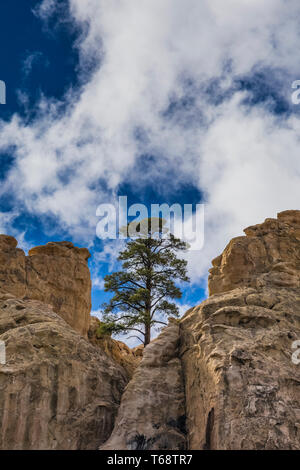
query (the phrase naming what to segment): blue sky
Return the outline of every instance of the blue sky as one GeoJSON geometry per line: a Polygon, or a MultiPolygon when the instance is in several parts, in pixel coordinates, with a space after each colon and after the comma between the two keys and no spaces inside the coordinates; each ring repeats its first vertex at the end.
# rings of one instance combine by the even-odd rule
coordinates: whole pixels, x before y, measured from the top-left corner
{"type": "Polygon", "coordinates": [[[1,3],[0,28],[0,77],[7,85],[7,105],[0,105],[0,232],[15,235],[24,249],[50,241],[68,239],[80,246],[88,246],[92,254],[90,264],[93,280],[93,311],[108,297],[102,291],[103,275],[117,268],[116,259],[119,247],[117,241],[103,242],[96,238],[96,210],[99,204],[115,201],[118,195],[127,195],[130,203],[142,202],[149,206],[154,203],[205,203],[205,241],[203,249],[187,255],[192,283],[183,293],[182,310],[201,301],[205,296],[207,273],[211,259],[221,252],[230,238],[241,234],[244,227],[260,222],[282,210],[299,208],[300,185],[299,146],[299,108],[291,102],[292,82],[300,78],[298,43],[300,32],[300,4],[295,0],[272,0],[262,1],[229,0],[225,12],[221,0],[189,0],[184,4],[178,0],[127,1],[121,0],[18,1],[12,0],[1,3]]]}

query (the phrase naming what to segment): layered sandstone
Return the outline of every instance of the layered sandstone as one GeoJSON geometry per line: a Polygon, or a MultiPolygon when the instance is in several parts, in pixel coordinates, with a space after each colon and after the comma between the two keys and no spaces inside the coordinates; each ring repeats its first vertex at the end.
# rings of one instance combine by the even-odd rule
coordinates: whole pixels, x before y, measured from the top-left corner
{"type": "Polygon", "coordinates": [[[210,298],[188,312],[181,321],[181,357],[184,371],[189,445],[189,449],[300,449],[300,368],[291,361],[292,343],[300,337],[300,211],[286,211],[278,215],[278,219],[268,219],[262,224],[245,229],[246,236],[233,239],[228,245],[221,256],[214,260],[209,279],[210,298]]]}
{"type": "Polygon", "coordinates": [[[20,298],[24,297],[37,300],[52,305],[55,312],[64,318],[68,324],[82,335],[86,337],[90,322],[91,298],[91,280],[87,261],[90,255],[87,249],[75,247],[71,242],[51,242],[44,246],[36,247],[29,251],[29,256],[25,257],[25,252],[17,247],[17,241],[12,237],[0,234],[0,293],[10,293],[20,298]]]}
{"type": "Polygon", "coordinates": [[[114,449],[123,450],[151,450],[165,449],[182,450],[186,449],[185,407],[184,386],[181,364],[178,354],[179,342],[179,324],[174,320],[166,327],[158,338],[153,341],[145,348],[142,361],[136,370],[123,395],[115,426],[111,438],[100,448],[105,451],[114,449]]]}
{"type": "Polygon", "coordinates": [[[1,294],[0,299],[0,341],[5,341],[7,363],[0,366],[0,449],[95,449],[110,436],[122,394],[127,381],[127,375],[125,370],[98,348],[90,344],[87,340],[77,333],[50,307],[38,301],[17,299],[10,294],[1,294]]]}

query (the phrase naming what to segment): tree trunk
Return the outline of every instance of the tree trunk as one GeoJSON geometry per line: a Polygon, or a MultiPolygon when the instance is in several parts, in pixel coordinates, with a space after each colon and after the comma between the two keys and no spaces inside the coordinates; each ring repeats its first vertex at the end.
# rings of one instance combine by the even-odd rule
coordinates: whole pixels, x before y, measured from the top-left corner
{"type": "Polygon", "coordinates": [[[150,343],[151,337],[151,326],[146,324],[145,327],[145,335],[144,346],[145,346],[150,343]]]}

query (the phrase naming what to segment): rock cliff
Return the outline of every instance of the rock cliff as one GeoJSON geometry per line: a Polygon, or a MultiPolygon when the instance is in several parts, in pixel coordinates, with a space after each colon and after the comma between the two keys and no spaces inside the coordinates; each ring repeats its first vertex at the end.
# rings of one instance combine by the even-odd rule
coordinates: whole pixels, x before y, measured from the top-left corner
{"type": "Polygon", "coordinates": [[[99,336],[97,332],[100,325],[100,320],[92,316],[91,319],[90,328],[88,332],[88,338],[91,343],[102,350],[118,364],[124,368],[128,376],[128,380],[132,378],[134,372],[140,362],[142,358],[142,354],[143,348],[140,347],[132,349],[128,347],[125,343],[115,340],[108,335],[99,336]]]}
{"type": "Polygon", "coordinates": [[[101,341],[96,344],[88,341],[87,334],[90,329],[91,282],[87,261],[89,254],[88,250],[76,247],[70,242],[51,243],[32,249],[27,257],[23,251],[17,248],[17,241],[12,237],[0,234],[0,341],[5,343],[7,364],[0,364],[0,449],[95,449],[110,436],[122,393],[138,361],[137,356],[127,346],[114,341],[114,350],[105,347],[101,341]],[[119,349],[118,357],[113,353],[119,349]]]}
{"type": "Polygon", "coordinates": [[[300,211],[287,211],[279,214],[277,219],[267,219],[264,223],[245,229],[245,236],[231,240],[220,257],[214,259],[209,278],[209,298],[198,306],[188,311],[177,326],[170,324],[155,341],[146,347],[143,360],[137,369],[123,396],[115,427],[111,437],[100,449],[178,449],[182,448],[199,449],[300,449],[300,366],[292,363],[292,342],[300,337],[300,211]]]}
{"type": "Polygon", "coordinates": [[[15,238],[0,235],[0,340],[5,342],[8,362],[0,367],[0,449],[97,449],[212,449],[300,449],[300,366],[292,362],[293,342],[300,339],[300,211],[284,211],[275,219],[266,219],[264,223],[245,229],[245,236],[232,239],[221,255],[213,260],[208,282],[209,298],[187,312],[180,321],[171,321],[161,334],[144,349],[130,350],[125,344],[108,337],[97,337],[98,320],[90,317],[90,278],[87,262],[89,252],[67,242],[53,243],[31,250],[28,257],[18,248],[15,238]]]}
{"type": "Polygon", "coordinates": [[[5,342],[7,363],[0,366],[0,449],[95,449],[110,436],[122,393],[127,382],[125,370],[117,364],[98,348],[96,348],[74,330],[49,306],[34,300],[21,300],[9,294],[1,294],[0,299],[0,340],[5,342]]]}
{"type": "Polygon", "coordinates": [[[124,393],[115,426],[111,437],[106,444],[100,448],[104,450],[110,450],[114,449],[123,450],[129,449],[134,450],[150,450],[165,449],[182,450],[186,449],[185,407],[184,386],[181,364],[179,357],[179,326],[176,321],[172,321],[164,330],[159,337],[150,343],[145,349],[142,361],[133,376],[124,393]]]}
{"type": "Polygon", "coordinates": [[[87,249],[74,247],[71,242],[51,242],[44,246],[36,247],[29,251],[29,256],[26,257],[24,251],[17,248],[17,241],[12,237],[0,234],[0,292],[13,294],[17,297],[21,298],[25,297],[37,300],[53,306],[54,311],[64,318],[68,324],[82,335],[86,337],[90,322],[91,298],[91,280],[87,261],[90,255],[87,249]]]}
{"type": "Polygon", "coordinates": [[[297,449],[300,445],[300,367],[294,364],[291,359],[293,341],[300,338],[300,211],[288,211],[278,214],[278,219],[268,219],[262,224],[245,229],[246,236],[233,239],[227,246],[221,256],[214,260],[209,279],[209,299],[187,313],[181,321],[181,354],[186,386],[186,400],[190,449],[297,449]]]}
{"type": "Polygon", "coordinates": [[[29,255],[26,259],[26,296],[31,299],[35,299],[52,305],[55,312],[64,318],[66,322],[82,335],[86,337],[90,324],[91,298],[91,282],[89,269],[87,264],[90,254],[88,250],[84,248],[78,248],[69,242],[57,242],[34,248],[29,251],[29,255]]]}

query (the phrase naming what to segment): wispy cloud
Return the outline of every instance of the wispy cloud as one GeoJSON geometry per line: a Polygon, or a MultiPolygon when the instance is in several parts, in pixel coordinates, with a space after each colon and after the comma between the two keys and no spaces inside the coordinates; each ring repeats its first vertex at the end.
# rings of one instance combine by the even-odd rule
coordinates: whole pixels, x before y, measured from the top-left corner
{"type": "MultiPolygon", "coordinates": [[[[300,6],[298,1],[270,0],[228,0],[224,9],[224,0],[187,0],[151,0],[126,1],[120,0],[70,0],[70,15],[83,33],[76,44],[81,56],[81,68],[78,73],[83,74],[94,56],[98,65],[79,90],[70,90],[64,98],[65,112],[61,113],[61,103],[42,98],[38,118],[29,125],[16,114],[9,123],[0,124],[0,147],[4,150],[14,145],[15,164],[1,187],[1,193],[9,193],[32,214],[53,214],[68,233],[89,243],[94,238],[96,223],[95,211],[98,205],[113,198],[118,187],[126,179],[151,185],[158,173],[169,175],[172,168],[175,181],[196,185],[206,196],[206,242],[203,250],[190,256],[190,272],[195,282],[204,276],[211,260],[232,236],[238,235],[243,227],[274,215],[279,210],[298,207],[300,182],[298,150],[299,122],[294,114],[276,115],[269,102],[252,102],[246,99],[251,95],[251,79],[255,71],[263,69],[267,82],[273,83],[274,70],[281,71],[277,87],[289,107],[289,84],[298,77],[298,50],[300,6]],[[143,153],[158,156],[146,172],[136,163],[143,153]],[[242,90],[235,82],[242,77],[249,77],[250,85],[242,90]]],[[[38,13],[45,22],[53,13],[57,2],[46,0],[40,4],[38,13]]],[[[114,258],[116,250],[110,247],[104,252],[114,258]]]]}

